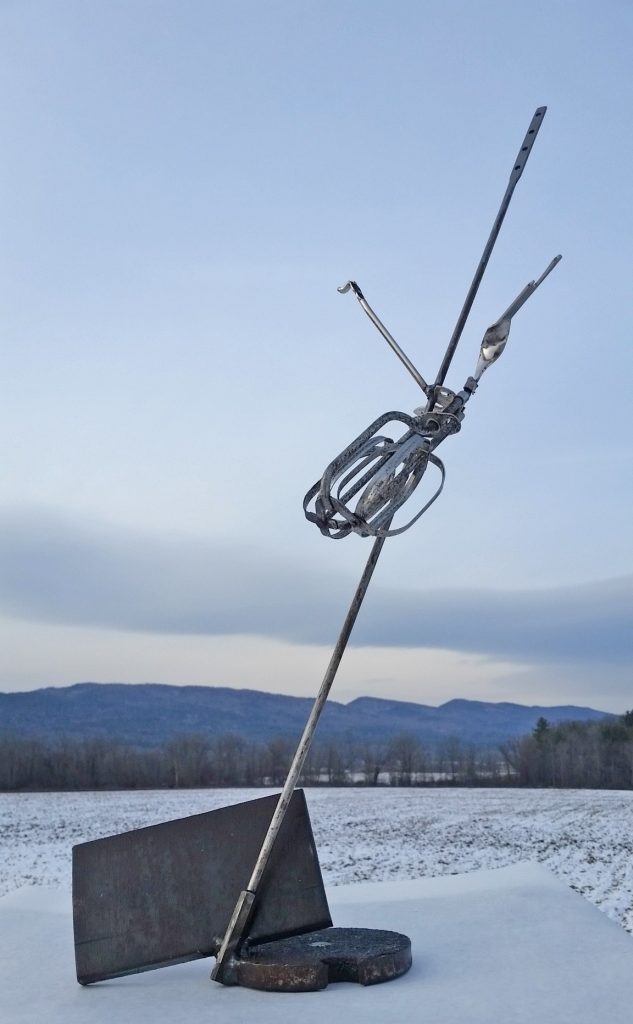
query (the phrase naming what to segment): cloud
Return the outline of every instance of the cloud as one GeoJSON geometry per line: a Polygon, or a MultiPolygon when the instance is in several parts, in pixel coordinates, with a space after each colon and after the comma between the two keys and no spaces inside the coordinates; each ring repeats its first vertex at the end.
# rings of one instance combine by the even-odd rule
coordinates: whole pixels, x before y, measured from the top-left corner
{"type": "MultiPolygon", "coordinates": [[[[47,512],[20,511],[0,515],[0,609],[9,616],[31,621],[139,632],[220,636],[247,634],[303,644],[330,644],[336,635],[355,581],[302,566],[282,555],[236,543],[152,536],[104,526],[89,529],[47,512]]],[[[430,647],[535,662],[627,662],[633,653],[633,575],[579,586],[544,590],[494,590],[446,588],[408,591],[371,586],[352,638],[353,644],[377,647],[430,647]]]]}

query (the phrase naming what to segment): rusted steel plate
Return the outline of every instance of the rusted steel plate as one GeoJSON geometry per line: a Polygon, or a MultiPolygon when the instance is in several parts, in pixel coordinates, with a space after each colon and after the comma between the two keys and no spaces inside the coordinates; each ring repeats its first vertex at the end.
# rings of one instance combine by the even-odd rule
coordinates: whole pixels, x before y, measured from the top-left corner
{"type": "MultiPolygon", "coordinates": [[[[211,955],[217,951],[239,895],[250,876],[279,797],[271,796],[81,844],[73,848],[73,908],[77,978],[82,985],[211,955]]],[[[257,942],[306,932],[332,925],[304,794],[298,789],[294,794],[258,894],[257,908],[248,935],[257,942]]]]}
{"type": "Polygon", "coordinates": [[[244,958],[233,962],[234,983],[247,987],[272,991],[313,991],[325,988],[329,982],[348,981],[367,986],[391,980],[403,974],[410,968],[412,960],[410,939],[405,935],[393,931],[359,928],[326,928],[311,933],[250,947],[244,958]]]}

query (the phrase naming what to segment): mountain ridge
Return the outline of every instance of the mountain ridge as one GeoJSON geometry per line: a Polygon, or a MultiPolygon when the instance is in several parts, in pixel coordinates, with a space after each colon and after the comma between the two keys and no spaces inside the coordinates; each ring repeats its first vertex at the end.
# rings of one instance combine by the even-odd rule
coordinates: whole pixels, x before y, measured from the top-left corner
{"type": "MultiPolygon", "coordinates": [[[[212,737],[232,733],[248,740],[264,742],[281,736],[296,740],[300,736],[314,698],[297,697],[244,688],[215,687],[142,683],[138,684],[80,682],[64,687],[44,687],[34,691],[0,693],[0,734],[72,739],[102,737],[142,747],[159,746],[179,734],[196,732],[212,737]]],[[[609,713],[578,705],[530,706],[509,702],[489,702],[455,698],[437,706],[363,695],[346,704],[328,700],[317,731],[318,741],[341,740],[363,743],[382,742],[408,732],[430,747],[453,738],[480,747],[491,747],[532,730],[540,716],[554,722],[574,720],[583,721],[618,717],[609,713]]]]}

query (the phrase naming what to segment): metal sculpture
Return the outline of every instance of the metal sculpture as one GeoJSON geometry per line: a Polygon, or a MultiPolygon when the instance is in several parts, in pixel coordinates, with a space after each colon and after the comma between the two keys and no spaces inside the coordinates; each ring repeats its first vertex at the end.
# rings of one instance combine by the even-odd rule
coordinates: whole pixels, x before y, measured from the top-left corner
{"type": "Polygon", "coordinates": [[[386,538],[403,532],[416,522],[441,493],[446,470],[433,450],[447,437],[460,430],[466,404],[477,387],[482,375],[503,353],[513,317],[561,259],[557,255],[538,280],[530,282],[504,312],[485,332],[474,374],[467,379],[462,390],[455,394],[443,384],[517,183],[520,178],[545,115],[546,107],[537,108],[515,161],[505,194],[433,385],[429,385],[369,305],[357,283],[351,280],[338,289],[342,294],[351,290],[372,322],[425,393],[427,406],[411,415],[392,411],[378,418],[330,463],[319,482],[313,485],[304,498],[304,513],[329,538],[340,539],[352,533],[376,538],[289,771],[288,776],[248,886],[240,896],[217,958],[213,978],[223,981],[227,965],[237,955],[246,934],[261,878],[299,777],[319,719],[386,538]],[[393,518],[413,493],[430,463],[438,469],[442,478],[434,494],[408,522],[399,527],[392,527],[393,518]],[[390,422],[403,424],[407,431],[395,441],[379,432],[390,422]],[[349,504],[361,492],[354,507],[349,504]]]}
{"type": "Polygon", "coordinates": [[[82,984],[204,956],[217,956],[212,976],[218,982],[270,990],[301,991],[323,988],[330,981],[346,980],[369,984],[390,980],[405,972],[412,962],[408,936],[380,930],[332,927],[304,797],[296,788],[306,756],[385,540],[410,528],[440,495],[445,477],[444,464],[434,452],[442,441],[460,430],[466,407],[484,373],[504,351],[513,317],[561,259],[557,255],[538,279],[529,283],[484,334],[476,368],[458,393],[443,384],[511,199],[545,115],[546,107],[537,108],[512,169],[508,186],[434,382],[428,384],[365,299],[357,283],[349,280],[339,291],[354,293],[361,307],[426,395],[426,405],[409,414],[391,411],[379,417],[329,464],[320,480],[305,494],[304,513],[326,536],[339,540],[353,533],[375,539],[279,798],[270,797],[80,845],[73,850],[73,895],[77,976],[82,984]],[[439,472],[439,482],[432,496],[402,525],[393,521],[417,488],[430,464],[439,472]]]}

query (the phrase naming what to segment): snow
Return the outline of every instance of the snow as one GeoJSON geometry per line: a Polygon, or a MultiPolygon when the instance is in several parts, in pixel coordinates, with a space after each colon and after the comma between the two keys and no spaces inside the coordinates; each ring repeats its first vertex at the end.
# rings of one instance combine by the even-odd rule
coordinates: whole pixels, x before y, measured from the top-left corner
{"type": "MultiPolygon", "coordinates": [[[[468,872],[536,860],[626,928],[633,932],[633,792],[481,789],[307,789],[306,793],[324,876],[328,888],[352,882],[409,879],[468,872]]],[[[70,887],[70,848],[74,843],[264,795],[262,790],[214,790],[208,791],[42,794],[0,794],[0,896],[24,885],[70,887]]]]}
{"type": "Polygon", "coordinates": [[[633,943],[629,935],[539,865],[523,864],[496,870],[440,878],[344,885],[329,892],[335,924],[390,928],[407,933],[412,939],[414,962],[409,974],[389,983],[365,989],[351,984],[334,984],[321,993],[273,994],[219,986],[208,980],[210,960],[203,960],[83,988],[74,979],[70,901],[68,892],[40,887],[25,887],[0,899],[0,1020],[15,1024],[112,1024],[173,1024],[181,1021],[220,1020],[229,1024],[294,1024],[298,1018],[305,1024],[337,1024],[360,1018],[366,1024],[399,1024],[422,1019],[437,1024],[534,1024],[539,1021],[560,1024],[593,1024],[603,1019],[612,1024],[630,1024],[629,982],[633,963],[633,943]]]}

